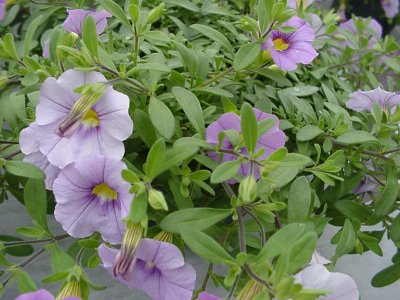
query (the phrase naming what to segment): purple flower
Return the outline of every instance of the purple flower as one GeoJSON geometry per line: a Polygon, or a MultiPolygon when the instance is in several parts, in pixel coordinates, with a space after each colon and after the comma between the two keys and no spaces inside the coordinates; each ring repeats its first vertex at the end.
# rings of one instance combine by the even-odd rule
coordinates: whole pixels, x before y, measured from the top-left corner
{"type": "Polygon", "coordinates": [[[74,89],[85,84],[96,82],[106,82],[105,78],[101,73],[95,72],[84,73],[73,70],[68,70],[57,79],[50,77],[43,83],[40,93],[40,101],[36,108],[36,123],[39,125],[35,131],[35,137],[38,142],[40,150],[54,166],[61,168],[87,155],[101,154],[121,160],[124,153],[124,146],[122,141],[128,138],[132,132],[133,124],[128,112],[129,106],[129,98],[125,95],[116,91],[108,84],[100,99],[83,115],[79,118],[66,130],[62,131],[61,126],[73,110],[78,100],[82,100],[82,95],[75,93],[74,89]]]}
{"type": "MultiPolygon", "coordinates": [[[[183,256],[179,249],[175,245],[146,238],[142,240],[139,248],[136,253],[136,262],[129,280],[126,280],[119,276],[115,278],[131,288],[137,288],[141,289],[154,300],[168,300],[172,299],[187,300],[191,299],[195,285],[196,277],[195,271],[191,265],[185,264],[183,256]]],[[[111,274],[113,265],[119,250],[109,248],[103,244],[98,249],[100,257],[103,263],[103,267],[111,274]]]]}
{"type": "Polygon", "coordinates": [[[53,191],[55,196],[56,204],[54,215],[56,219],[71,236],[78,238],[86,237],[97,231],[100,232],[105,241],[116,244],[120,242],[126,227],[122,219],[128,215],[133,196],[129,193],[130,185],[121,178],[121,171],[126,168],[125,164],[113,158],[93,154],[65,167],[60,173],[53,186],[53,191]]]}
{"type": "Polygon", "coordinates": [[[44,43],[43,47],[43,51],[42,56],[45,58],[49,58],[50,54],[49,43],[50,45],[50,39],[47,39],[44,43]]]}
{"type": "MultiPolygon", "coordinates": [[[[357,41],[361,35],[362,36],[369,40],[368,48],[372,48],[382,36],[382,27],[377,21],[373,19],[369,20],[362,17],[364,25],[364,29],[362,33],[359,33],[353,19],[347,21],[340,24],[340,28],[349,32],[350,34],[355,36],[357,41]]],[[[355,50],[358,46],[358,41],[356,45],[351,40],[347,40],[341,43],[343,48],[347,46],[355,50]]]]}
{"type": "Polygon", "coordinates": [[[2,20],[4,18],[6,10],[6,0],[0,0],[0,20],[2,20]]]}
{"type": "Polygon", "coordinates": [[[399,0],[381,0],[381,4],[385,12],[385,14],[387,18],[393,18],[398,14],[399,10],[399,0]]]}
{"type": "Polygon", "coordinates": [[[305,8],[312,4],[315,1],[313,0],[288,0],[287,2],[287,6],[293,9],[298,9],[296,8],[300,7],[301,1],[303,5],[303,8],[305,8]]]}
{"type": "Polygon", "coordinates": [[[333,262],[324,257],[320,254],[318,250],[315,250],[311,258],[310,265],[317,264],[323,265],[330,264],[333,262]]]}
{"type": "MultiPolygon", "coordinates": [[[[257,121],[261,121],[265,119],[273,119],[275,122],[273,126],[265,133],[259,137],[255,152],[261,149],[264,149],[264,153],[256,159],[261,160],[266,158],[277,149],[282,148],[285,144],[285,140],[286,136],[283,131],[279,129],[279,119],[274,115],[265,113],[257,109],[254,109],[257,121]]],[[[208,126],[206,130],[206,136],[207,142],[215,146],[219,144],[219,133],[226,130],[233,130],[241,134],[240,117],[233,113],[226,113],[221,115],[219,119],[208,126]]],[[[242,164],[239,170],[239,174],[244,175],[249,175],[250,171],[250,163],[247,162],[242,164]]],[[[221,149],[226,150],[233,150],[234,147],[226,136],[222,143],[221,149]]],[[[222,158],[222,162],[237,160],[237,156],[223,152],[222,158]]],[[[208,155],[214,160],[218,162],[219,160],[219,154],[215,152],[208,152],[208,155]]],[[[260,178],[260,170],[258,166],[254,166],[254,175],[256,179],[260,178]]],[[[245,155],[249,154],[246,148],[241,148],[241,154],[245,155]]],[[[234,180],[229,181],[232,183],[237,182],[234,180]]]]}
{"type": "Polygon", "coordinates": [[[304,288],[317,289],[328,290],[332,292],[326,296],[322,296],[317,299],[321,300],[359,300],[359,293],[355,282],[349,275],[341,273],[335,272],[330,272],[322,265],[318,264],[314,264],[305,268],[295,276],[296,283],[302,284],[304,288]]]}
{"type": "Polygon", "coordinates": [[[262,49],[266,51],[269,50],[272,57],[276,65],[277,65],[283,70],[288,71],[292,71],[296,69],[298,63],[305,64],[311,63],[318,55],[312,45],[315,38],[315,33],[311,26],[304,20],[294,15],[289,21],[285,22],[282,26],[288,26],[296,28],[294,32],[289,33],[285,33],[279,30],[273,30],[270,35],[269,39],[261,45],[262,49]]]}
{"type": "MultiPolygon", "coordinates": [[[[44,289],[40,289],[34,292],[29,292],[21,295],[16,298],[15,300],[55,300],[55,298],[51,293],[44,289]]],[[[77,297],[66,297],[62,299],[65,300],[81,300],[81,298],[77,297]]]]}
{"type": "Polygon", "coordinates": [[[34,133],[38,126],[36,122],[32,122],[29,127],[22,130],[20,134],[19,141],[21,150],[25,155],[24,161],[31,163],[35,165],[41,169],[46,175],[45,182],[46,187],[48,190],[52,190],[52,186],[60,171],[60,169],[52,165],[45,156],[39,150],[39,146],[37,141],[35,140],[34,133]]]}
{"type": "Polygon", "coordinates": [[[374,102],[377,102],[383,111],[388,111],[388,108],[392,113],[396,110],[396,106],[400,104],[400,95],[382,90],[378,87],[377,89],[369,91],[360,91],[354,92],[349,95],[350,99],[346,102],[346,106],[351,109],[359,112],[364,111],[371,112],[374,102]]]}
{"type": "Polygon", "coordinates": [[[99,12],[88,11],[80,9],[76,9],[74,10],[67,10],[68,16],[64,22],[63,25],[66,31],[75,33],[81,36],[82,32],[82,29],[85,18],[89,15],[93,17],[96,23],[96,31],[98,35],[104,32],[107,24],[107,18],[113,16],[108,12],[104,10],[99,12]]]}
{"type": "Polygon", "coordinates": [[[220,298],[212,294],[205,292],[201,292],[199,295],[198,300],[220,300],[220,298]]]}

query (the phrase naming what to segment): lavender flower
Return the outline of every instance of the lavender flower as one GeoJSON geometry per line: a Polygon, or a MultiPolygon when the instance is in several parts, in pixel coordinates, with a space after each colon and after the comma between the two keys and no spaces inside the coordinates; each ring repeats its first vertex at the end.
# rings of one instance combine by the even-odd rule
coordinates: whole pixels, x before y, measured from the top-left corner
{"type": "Polygon", "coordinates": [[[54,182],[53,189],[56,201],[55,213],[55,218],[70,235],[77,238],[87,237],[96,231],[100,232],[104,240],[111,243],[119,243],[125,230],[125,223],[120,220],[127,216],[129,212],[131,202],[133,197],[129,192],[130,185],[121,178],[121,171],[126,168],[125,164],[113,158],[93,154],[65,167],[54,182]]]}
{"type": "Polygon", "coordinates": [[[48,39],[44,42],[43,47],[43,51],[42,56],[45,58],[49,58],[50,56],[50,48],[49,50],[50,43],[50,39],[48,39]]]}
{"type": "Polygon", "coordinates": [[[378,103],[381,108],[385,111],[389,111],[393,113],[396,109],[396,108],[400,103],[400,95],[393,93],[385,91],[378,87],[377,89],[369,91],[360,91],[354,92],[349,95],[350,97],[349,101],[346,102],[346,106],[351,109],[359,112],[364,111],[371,112],[374,102],[378,103]]]}
{"type": "Polygon", "coordinates": [[[98,35],[104,32],[107,24],[107,18],[113,16],[108,12],[104,10],[99,12],[88,11],[80,9],[76,9],[74,10],[67,10],[68,16],[64,22],[63,25],[66,31],[75,33],[81,36],[82,32],[82,29],[85,18],[89,15],[93,17],[96,23],[96,31],[98,35]]]}
{"type": "Polygon", "coordinates": [[[205,292],[201,292],[199,295],[198,300],[220,300],[220,298],[212,294],[205,292]]]}
{"type": "Polygon", "coordinates": [[[287,2],[287,6],[293,9],[295,9],[299,8],[301,3],[302,3],[304,9],[310,5],[315,1],[313,0],[288,0],[287,2]]]}
{"type": "Polygon", "coordinates": [[[289,33],[285,33],[279,30],[273,30],[270,35],[269,39],[260,45],[264,51],[269,51],[276,65],[277,65],[283,70],[288,71],[292,71],[296,69],[298,63],[305,64],[311,63],[318,55],[312,45],[315,38],[315,33],[311,26],[304,20],[296,16],[294,16],[281,26],[287,26],[294,27],[296,31],[289,33]]]}
{"type": "MultiPolygon", "coordinates": [[[[39,289],[38,291],[25,293],[17,297],[15,300],[55,300],[55,298],[51,293],[44,289],[39,289]]],[[[61,300],[81,300],[81,298],[77,297],[65,297],[61,300]]]]}
{"type": "Polygon", "coordinates": [[[5,17],[6,7],[6,0],[0,0],[0,20],[1,20],[5,17]]]}
{"type": "Polygon", "coordinates": [[[381,0],[381,4],[385,12],[386,17],[391,19],[393,18],[398,14],[399,10],[399,0],[381,0]]]}
{"type": "Polygon", "coordinates": [[[20,134],[19,141],[21,150],[25,155],[24,161],[31,163],[35,165],[41,169],[46,175],[45,182],[46,187],[48,190],[52,190],[52,186],[60,171],[60,169],[52,165],[45,156],[39,150],[39,143],[35,140],[34,135],[35,130],[37,130],[38,126],[35,121],[34,123],[31,123],[29,127],[22,130],[20,134]]]}
{"type": "MultiPolygon", "coordinates": [[[[275,121],[273,126],[264,134],[258,140],[256,148],[256,152],[262,148],[264,152],[257,160],[262,160],[266,158],[277,149],[282,148],[285,144],[285,139],[286,137],[283,131],[279,129],[279,119],[274,115],[265,113],[257,109],[254,109],[257,121],[261,121],[265,119],[272,119],[275,121]]],[[[213,145],[219,145],[219,133],[226,130],[233,130],[241,134],[240,117],[233,113],[226,113],[221,115],[219,119],[208,126],[206,130],[206,136],[207,142],[213,145]]],[[[242,164],[239,170],[239,174],[244,175],[250,175],[250,163],[247,162],[242,164]]],[[[221,150],[233,150],[234,147],[226,136],[222,143],[221,150]]],[[[237,156],[223,152],[222,158],[222,162],[237,160],[237,156]]],[[[219,154],[215,152],[208,152],[208,155],[214,160],[218,162],[219,160],[219,154]]],[[[254,166],[254,175],[256,179],[260,178],[260,170],[258,166],[254,166]]],[[[241,149],[241,154],[248,155],[247,149],[245,147],[241,149]]],[[[232,183],[237,182],[234,180],[229,181],[232,183]]]]}
{"type": "MultiPolygon", "coordinates": [[[[369,20],[362,17],[364,24],[367,23],[362,33],[359,33],[353,19],[347,21],[340,24],[340,29],[348,31],[352,35],[358,40],[360,35],[369,40],[368,48],[372,48],[382,36],[382,27],[377,21],[373,19],[369,20]]],[[[350,39],[345,41],[340,44],[343,48],[347,46],[355,50],[358,46],[358,41],[355,45],[350,39]]]]}
{"type": "Polygon", "coordinates": [[[359,300],[359,293],[355,282],[349,275],[341,273],[335,272],[329,272],[323,265],[319,264],[312,264],[304,269],[295,276],[296,283],[303,285],[304,288],[317,289],[328,290],[332,292],[326,296],[322,296],[317,299],[321,300],[359,300]]]}
{"type": "MultiPolygon", "coordinates": [[[[192,296],[195,284],[196,274],[192,266],[184,263],[184,259],[181,252],[175,245],[150,239],[143,239],[136,253],[136,262],[129,280],[126,280],[121,277],[115,277],[121,282],[132,288],[137,288],[141,289],[154,300],[168,300],[173,299],[186,300],[190,300],[192,296]]],[[[98,249],[100,257],[103,263],[103,266],[111,275],[114,262],[119,252],[117,249],[112,249],[102,244],[98,249]]]]}
{"type": "Polygon", "coordinates": [[[100,154],[118,159],[121,159],[124,153],[124,146],[122,141],[129,137],[132,132],[133,124],[128,112],[129,106],[129,98],[125,95],[114,90],[111,86],[107,85],[104,92],[94,105],[86,98],[91,96],[83,96],[74,92],[74,89],[85,84],[96,82],[106,82],[105,78],[101,73],[95,72],[84,73],[73,70],[68,70],[57,79],[50,77],[43,83],[40,93],[40,101],[36,108],[36,121],[39,126],[35,131],[35,137],[38,142],[40,151],[45,155],[52,165],[62,168],[71,163],[87,155],[100,154]]]}

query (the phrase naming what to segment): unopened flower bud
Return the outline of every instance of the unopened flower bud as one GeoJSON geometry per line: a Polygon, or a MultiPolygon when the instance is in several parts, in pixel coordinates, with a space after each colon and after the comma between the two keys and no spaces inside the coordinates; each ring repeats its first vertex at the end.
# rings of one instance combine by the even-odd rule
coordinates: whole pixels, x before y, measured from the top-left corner
{"type": "Polygon", "coordinates": [[[246,30],[253,31],[257,31],[259,27],[258,22],[252,18],[248,16],[244,16],[240,21],[241,25],[242,28],[246,30]]]}
{"type": "Polygon", "coordinates": [[[154,8],[149,12],[147,20],[147,24],[151,24],[155,22],[159,19],[163,12],[165,7],[165,3],[161,3],[161,4],[154,8]]]}
{"type": "Polygon", "coordinates": [[[168,210],[168,206],[167,204],[164,196],[163,193],[157,190],[151,189],[149,192],[148,200],[151,207],[157,210],[168,210]]]}
{"type": "Polygon", "coordinates": [[[249,300],[253,299],[259,294],[263,291],[264,287],[259,283],[255,281],[252,279],[250,279],[245,285],[239,293],[236,299],[239,300],[249,300]]]}
{"type": "Polygon", "coordinates": [[[6,76],[0,76],[0,90],[7,85],[10,81],[8,77],[6,76]]]}
{"type": "Polygon", "coordinates": [[[247,204],[252,202],[256,199],[257,193],[257,183],[254,177],[255,176],[246,176],[241,182],[239,186],[239,197],[240,201],[247,204]]]}
{"type": "Polygon", "coordinates": [[[65,285],[57,296],[55,300],[62,300],[68,297],[74,297],[81,298],[81,289],[80,284],[78,281],[74,280],[67,282],[67,284],[65,285]]]}
{"type": "Polygon", "coordinates": [[[116,256],[112,269],[113,276],[120,276],[128,281],[133,271],[133,269],[136,261],[135,256],[137,250],[140,244],[142,238],[143,232],[143,227],[139,224],[133,224],[129,223],[123,239],[120,252],[116,256]]]}

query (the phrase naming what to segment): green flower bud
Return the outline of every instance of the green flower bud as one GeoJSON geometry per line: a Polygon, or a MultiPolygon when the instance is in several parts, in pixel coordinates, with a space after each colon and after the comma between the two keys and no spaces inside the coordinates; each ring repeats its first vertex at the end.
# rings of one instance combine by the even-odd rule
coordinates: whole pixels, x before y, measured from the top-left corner
{"type": "Polygon", "coordinates": [[[253,31],[257,31],[259,27],[258,22],[252,18],[248,16],[243,16],[239,22],[241,23],[241,27],[246,30],[253,31]]]}
{"type": "Polygon", "coordinates": [[[256,200],[257,192],[257,183],[254,177],[255,176],[246,176],[241,182],[239,186],[239,202],[245,203],[246,204],[251,203],[256,200]]]}
{"type": "Polygon", "coordinates": [[[159,19],[163,12],[165,7],[165,3],[161,3],[161,4],[154,8],[149,12],[147,20],[147,24],[151,24],[155,22],[159,19]]]}
{"type": "Polygon", "coordinates": [[[148,200],[151,207],[157,210],[164,210],[168,211],[168,206],[164,197],[163,193],[157,190],[151,189],[149,192],[148,200]]]}

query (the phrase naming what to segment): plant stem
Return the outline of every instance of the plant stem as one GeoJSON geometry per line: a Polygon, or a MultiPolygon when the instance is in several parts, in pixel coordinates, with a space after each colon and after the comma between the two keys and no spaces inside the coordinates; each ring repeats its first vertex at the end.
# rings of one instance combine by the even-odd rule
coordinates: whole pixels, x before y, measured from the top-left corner
{"type": "Polygon", "coordinates": [[[275,224],[278,229],[284,228],[283,227],[283,225],[282,225],[280,217],[278,213],[276,213],[275,216],[275,224]]]}
{"type": "Polygon", "coordinates": [[[223,71],[216,75],[212,78],[201,83],[197,86],[195,87],[197,88],[204,87],[209,85],[213,83],[219,79],[233,71],[233,67],[229,67],[229,68],[224,71],[223,71]]]}
{"type": "Polygon", "coordinates": [[[238,217],[239,233],[239,247],[240,251],[245,253],[247,252],[246,247],[246,242],[245,229],[243,217],[241,207],[237,207],[236,209],[238,217]]]}
{"type": "Polygon", "coordinates": [[[247,156],[242,155],[234,151],[230,150],[222,149],[218,149],[220,150],[215,150],[215,152],[217,152],[229,154],[233,155],[237,157],[243,156],[241,157],[243,157],[247,160],[254,164],[256,164],[260,166],[262,166],[262,163],[258,162],[260,161],[253,160],[251,159],[247,156]]]}
{"type": "Polygon", "coordinates": [[[6,247],[21,245],[31,244],[42,243],[57,241],[60,241],[69,237],[71,237],[67,234],[62,235],[56,236],[53,238],[38,240],[31,240],[17,241],[5,242],[4,245],[6,247]]]}
{"type": "MultiPolygon", "coordinates": [[[[379,158],[385,160],[389,160],[391,159],[385,156],[384,157],[384,153],[379,153],[374,151],[368,150],[363,150],[362,152],[363,154],[379,158]]],[[[335,141],[332,141],[333,145],[337,148],[344,149],[356,150],[356,147],[350,146],[350,145],[335,141]]]]}
{"type": "Polygon", "coordinates": [[[0,140],[0,144],[19,144],[19,142],[17,141],[12,141],[4,140],[0,140]]]}
{"type": "Polygon", "coordinates": [[[6,160],[13,158],[13,157],[18,155],[22,153],[22,152],[23,151],[20,150],[16,151],[3,157],[3,159],[7,159],[6,160]]]}
{"type": "Polygon", "coordinates": [[[228,296],[227,294],[226,300],[230,300],[232,297],[237,286],[240,276],[240,273],[236,278],[232,286],[229,291],[228,296]]]}
{"type": "Polygon", "coordinates": [[[210,277],[210,273],[212,272],[213,268],[214,265],[211,262],[208,267],[206,275],[202,283],[202,285],[199,291],[199,293],[205,291],[205,290],[207,286],[208,281],[210,277]]]}
{"type": "Polygon", "coordinates": [[[260,231],[261,244],[262,248],[264,246],[266,241],[265,238],[265,230],[260,220],[259,219],[250,209],[244,208],[244,211],[256,222],[259,227],[260,231]]]}
{"type": "Polygon", "coordinates": [[[382,155],[384,155],[392,153],[398,152],[400,151],[400,147],[396,147],[398,148],[395,148],[382,152],[382,155]]]}

